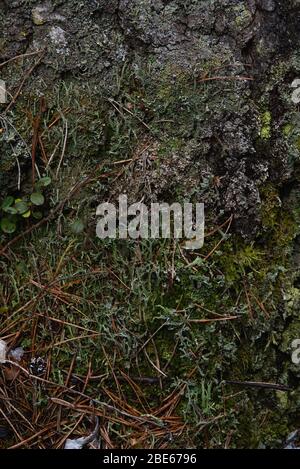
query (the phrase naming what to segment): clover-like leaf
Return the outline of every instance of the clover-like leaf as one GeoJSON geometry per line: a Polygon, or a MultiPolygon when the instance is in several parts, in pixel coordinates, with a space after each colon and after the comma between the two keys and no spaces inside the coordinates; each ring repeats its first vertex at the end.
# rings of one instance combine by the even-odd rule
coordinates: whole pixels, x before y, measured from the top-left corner
{"type": "Polygon", "coordinates": [[[5,211],[10,207],[12,206],[14,202],[14,198],[11,196],[7,196],[9,197],[6,197],[3,201],[1,205],[2,210],[5,211]]]}
{"type": "Polygon", "coordinates": [[[3,210],[4,212],[9,214],[14,215],[18,213],[17,209],[14,207],[8,207],[4,210],[3,210]]]}
{"type": "Polygon", "coordinates": [[[42,193],[38,192],[34,192],[36,193],[31,194],[30,199],[33,205],[40,206],[44,204],[45,200],[45,199],[42,193]]]}
{"type": "Polygon", "coordinates": [[[8,218],[3,218],[0,223],[0,228],[1,226],[2,231],[8,234],[14,233],[16,229],[16,223],[8,218]]]}
{"type": "Polygon", "coordinates": [[[50,185],[52,181],[50,177],[46,176],[42,178],[37,182],[37,186],[42,187],[46,187],[50,185]]]}
{"type": "Polygon", "coordinates": [[[17,200],[15,204],[15,208],[17,211],[17,213],[22,215],[28,211],[28,206],[26,202],[22,200],[17,200]]]}

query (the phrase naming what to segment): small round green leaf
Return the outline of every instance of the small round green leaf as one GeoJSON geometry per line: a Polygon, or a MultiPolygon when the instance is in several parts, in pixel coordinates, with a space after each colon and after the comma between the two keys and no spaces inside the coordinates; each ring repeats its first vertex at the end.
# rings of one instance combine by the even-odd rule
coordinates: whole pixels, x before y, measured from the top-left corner
{"type": "Polygon", "coordinates": [[[1,207],[5,212],[6,210],[6,209],[12,206],[14,202],[14,198],[11,196],[9,196],[5,198],[2,203],[1,207]]]}
{"type": "Polygon", "coordinates": [[[16,212],[22,215],[28,211],[28,207],[27,203],[21,200],[15,203],[15,209],[18,211],[16,212]]]}
{"type": "Polygon", "coordinates": [[[2,231],[8,234],[14,233],[16,229],[16,223],[11,220],[7,218],[3,218],[0,223],[0,228],[1,226],[2,231]]]}
{"type": "Polygon", "coordinates": [[[42,187],[46,187],[50,185],[52,181],[50,177],[47,176],[42,178],[37,182],[38,186],[42,187]]]}
{"type": "Polygon", "coordinates": [[[29,210],[21,215],[23,216],[21,217],[25,218],[29,218],[31,214],[31,211],[29,210]]]}
{"type": "Polygon", "coordinates": [[[40,206],[44,204],[45,200],[43,194],[39,193],[40,192],[36,192],[32,194],[31,193],[30,199],[33,205],[40,206]]]}
{"type": "Polygon", "coordinates": [[[14,215],[18,213],[17,209],[14,207],[8,207],[4,210],[2,210],[6,213],[14,215]]]}

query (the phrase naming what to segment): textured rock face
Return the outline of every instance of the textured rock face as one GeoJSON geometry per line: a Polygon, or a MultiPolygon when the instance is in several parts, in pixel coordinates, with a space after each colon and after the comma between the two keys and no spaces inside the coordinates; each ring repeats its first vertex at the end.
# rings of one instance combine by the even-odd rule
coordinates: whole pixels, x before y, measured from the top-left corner
{"type": "Polygon", "coordinates": [[[58,65],[62,69],[77,69],[85,65],[94,73],[119,61],[138,53],[145,57],[146,52],[153,52],[162,60],[169,61],[176,60],[176,64],[181,64],[192,68],[200,61],[218,54],[226,54],[233,59],[243,61],[243,48],[248,47],[250,41],[261,46],[260,59],[268,62],[279,47],[286,47],[290,37],[295,33],[284,20],[284,14],[297,5],[292,2],[256,1],[252,0],[246,1],[229,0],[223,1],[158,1],[145,0],[113,1],[65,2],[54,1],[44,2],[2,1],[2,9],[3,26],[2,41],[6,41],[5,55],[22,52],[30,46],[46,44],[51,50],[50,31],[53,26],[61,28],[69,41],[71,53],[66,63],[58,65]]]}

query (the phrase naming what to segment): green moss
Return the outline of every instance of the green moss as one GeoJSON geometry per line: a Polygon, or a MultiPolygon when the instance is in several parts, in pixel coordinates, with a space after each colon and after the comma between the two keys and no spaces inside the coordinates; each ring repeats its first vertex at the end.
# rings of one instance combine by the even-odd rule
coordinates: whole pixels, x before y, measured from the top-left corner
{"type": "Polygon", "coordinates": [[[292,250],[294,240],[299,231],[299,225],[298,221],[299,217],[297,211],[297,207],[290,205],[283,209],[278,190],[271,184],[267,184],[261,188],[261,196],[262,200],[261,209],[261,214],[262,226],[264,230],[267,244],[270,248],[270,254],[275,262],[283,262],[284,265],[289,262],[289,256],[292,250]]]}
{"type": "Polygon", "coordinates": [[[277,223],[280,211],[281,206],[281,202],[279,197],[278,190],[271,184],[266,184],[261,189],[261,196],[262,200],[261,211],[262,226],[266,229],[274,229],[277,223]]]}
{"type": "Polygon", "coordinates": [[[288,123],[289,124],[285,124],[282,131],[284,136],[287,137],[289,137],[292,133],[294,129],[294,126],[292,124],[288,123]]]}
{"type": "Polygon", "coordinates": [[[249,25],[249,24],[252,20],[252,15],[248,8],[245,7],[245,5],[241,4],[234,7],[235,18],[235,22],[238,27],[242,29],[243,29],[249,25]]]}
{"type": "Polygon", "coordinates": [[[219,261],[222,269],[225,274],[226,280],[230,283],[234,283],[238,281],[242,281],[242,279],[249,270],[253,270],[258,271],[261,267],[264,256],[263,252],[252,244],[246,244],[235,238],[233,238],[224,244],[222,250],[222,256],[219,257],[219,261]]]}
{"type": "Polygon", "coordinates": [[[266,111],[261,115],[260,120],[261,126],[259,135],[262,139],[267,140],[271,138],[271,130],[272,116],[270,112],[271,111],[266,111]]]}
{"type": "MultiPolygon", "coordinates": [[[[298,319],[294,319],[285,330],[282,336],[282,341],[280,346],[282,350],[291,354],[292,348],[291,350],[292,342],[297,339],[300,339],[300,320],[298,319]]],[[[294,311],[295,311],[295,306],[299,307],[299,290],[296,295],[295,293],[294,295],[292,307],[290,304],[290,308],[294,311]]],[[[292,302],[291,298],[289,301],[292,302]]]]}

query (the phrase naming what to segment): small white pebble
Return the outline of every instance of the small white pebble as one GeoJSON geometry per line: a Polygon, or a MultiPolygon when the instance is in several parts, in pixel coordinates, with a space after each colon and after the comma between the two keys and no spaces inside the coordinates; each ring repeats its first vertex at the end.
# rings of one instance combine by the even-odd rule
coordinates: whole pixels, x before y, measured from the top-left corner
{"type": "Polygon", "coordinates": [[[50,30],[49,35],[51,40],[55,47],[55,49],[58,54],[62,54],[66,55],[69,54],[68,42],[65,36],[65,32],[61,27],[57,26],[53,26],[50,30]]]}
{"type": "Polygon", "coordinates": [[[25,353],[23,348],[22,347],[18,347],[18,348],[11,350],[9,354],[11,358],[13,358],[15,361],[20,362],[24,354],[25,353]]]}

